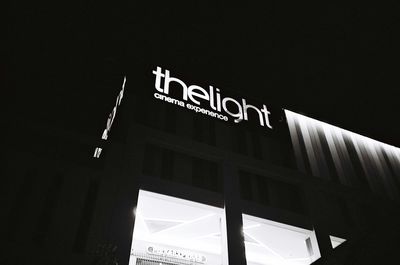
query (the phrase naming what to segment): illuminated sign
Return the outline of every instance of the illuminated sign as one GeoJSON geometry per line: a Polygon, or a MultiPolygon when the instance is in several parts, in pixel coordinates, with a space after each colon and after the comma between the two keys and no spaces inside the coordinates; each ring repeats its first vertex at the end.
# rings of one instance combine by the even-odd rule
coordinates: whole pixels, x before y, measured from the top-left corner
{"type": "Polygon", "coordinates": [[[155,98],[187,109],[225,121],[229,120],[228,116],[232,117],[237,124],[243,120],[249,121],[248,113],[251,111],[258,115],[259,123],[261,126],[265,126],[272,130],[272,128],[269,115],[271,114],[264,103],[261,108],[248,104],[245,98],[243,98],[239,101],[233,98],[222,96],[221,90],[210,85],[207,90],[197,85],[191,85],[187,86],[183,81],[175,77],[172,77],[169,70],[162,71],[161,67],[157,67],[157,69],[152,72],[155,76],[155,88],[157,92],[153,94],[155,98]],[[169,94],[173,90],[177,90],[182,95],[178,100],[169,94]],[[174,88],[169,87],[174,83],[174,88]],[[181,88],[176,88],[176,85],[181,88]]]}
{"type": "MultiPolygon", "coordinates": [[[[115,104],[112,110],[107,119],[106,126],[106,127],[103,132],[101,139],[103,140],[107,140],[108,138],[109,133],[110,133],[113,122],[117,112],[117,109],[120,104],[124,94],[124,90],[126,81],[126,77],[124,77],[122,88],[119,93],[116,99],[115,104]]],[[[102,148],[100,147],[96,147],[93,157],[98,158],[100,157],[102,150],[102,148]]]]}
{"type": "Polygon", "coordinates": [[[204,255],[194,253],[166,248],[155,247],[153,246],[148,246],[147,249],[147,253],[151,255],[155,255],[160,256],[174,258],[190,261],[200,263],[205,263],[207,259],[204,255]]]}

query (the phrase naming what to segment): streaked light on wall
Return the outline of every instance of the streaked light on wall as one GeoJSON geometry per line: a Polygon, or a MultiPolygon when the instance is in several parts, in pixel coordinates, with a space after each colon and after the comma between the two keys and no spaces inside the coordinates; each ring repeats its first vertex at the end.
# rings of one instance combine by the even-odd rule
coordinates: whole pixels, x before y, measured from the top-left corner
{"type": "Polygon", "coordinates": [[[316,177],[323,178],[338,182],[344,185],[355,186],[360,186],[369,189],[378,194],[386,195],[395,200],[399,200],[400,184],[400,148],[395,147],[372,139],[311,118],[293,112],[285,109],[288,125],[296,159],[297,166],[299,170],[305,173],[310,173],[316,177]]]}

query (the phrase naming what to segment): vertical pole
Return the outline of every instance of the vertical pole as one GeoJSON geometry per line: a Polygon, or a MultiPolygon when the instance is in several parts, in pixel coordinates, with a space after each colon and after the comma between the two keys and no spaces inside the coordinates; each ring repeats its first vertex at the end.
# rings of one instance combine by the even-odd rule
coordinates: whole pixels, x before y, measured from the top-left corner
{"type": "Polygon", "coordinates": [[[244,239],[243,232],[242,213],[240,199],[240,194],[239,179],[237,170],[229,163],[225,161],[223,165],[224,183],[224,191],[226,226],[227,254],[229,265],[246,265],[245,252],[244,239]]]}
{"type": "Polygon", "coordinates": [[[321,257],[325,257],[329,256],[332,253],[333,249],[331,244],[329,235],[324,228],[318,225],[314,226],[316,236],[321,257]]]}

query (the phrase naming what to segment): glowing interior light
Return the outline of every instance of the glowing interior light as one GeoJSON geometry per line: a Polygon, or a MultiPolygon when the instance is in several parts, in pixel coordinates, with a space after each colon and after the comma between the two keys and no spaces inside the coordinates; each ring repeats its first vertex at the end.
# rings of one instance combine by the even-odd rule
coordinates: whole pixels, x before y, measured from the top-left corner
{"type": "Polygon", "coordinates": [[[256,217],[243,214],[243,227],[245,239],[246,260],[248,265],[268,264],[289,265],[308,265],[320,257],[320,254],[314,231],[304,229],[256,217]]]}
{"type": "Polygon", "coordinates": [[[223,251],[225,248],[223,244],[222,231],[224,214],[223,209],[189,201],[155,193],[140,190],[139,195],[136,213],[131,252],[131,258],[130,265],[136,264],[136,259],[145,258],[158,262],[183,264],[191,260],[201,264],[208,264],[213,265],[226,264],[223,260],[223,251]]]}

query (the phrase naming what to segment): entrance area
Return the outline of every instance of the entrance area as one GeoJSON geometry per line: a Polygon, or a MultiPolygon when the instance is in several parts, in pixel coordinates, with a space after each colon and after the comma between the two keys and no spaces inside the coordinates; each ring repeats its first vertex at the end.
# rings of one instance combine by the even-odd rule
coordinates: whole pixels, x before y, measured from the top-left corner
{"type": "MultiPolygon", "coordinates": [[[[224,209],[174,197],[146,191],[140,189],[135,215],[135,220],[129,265],[228,265],[225,217],[224,209]]],[[[243,214],[243,231],[246,261],[248,265],[309,265],[320,257],[319,249],[314,231],[248,215],[243,214]]]]}
{"type": "Polygon", "coordinates": [[[173,197],[146,191],[140,190],[138,199],[138,203],[135,212],[135,220],[131,250],[130,265],[191,264],[202,264],[219,265],[223,264],[223,253],[225,244],[221,235],[223,223],[224,213],[223,209],[173,197]]]}

